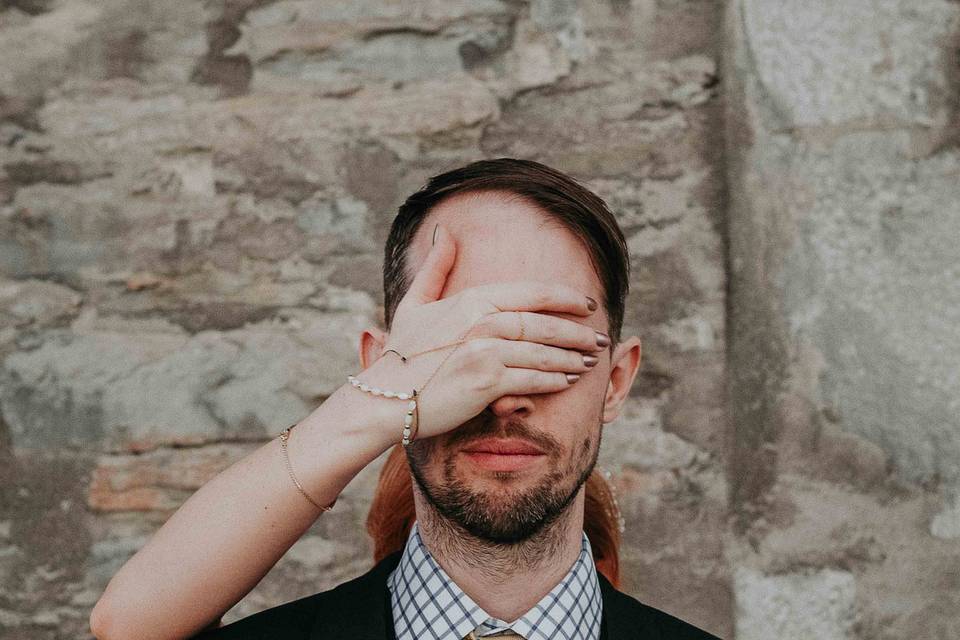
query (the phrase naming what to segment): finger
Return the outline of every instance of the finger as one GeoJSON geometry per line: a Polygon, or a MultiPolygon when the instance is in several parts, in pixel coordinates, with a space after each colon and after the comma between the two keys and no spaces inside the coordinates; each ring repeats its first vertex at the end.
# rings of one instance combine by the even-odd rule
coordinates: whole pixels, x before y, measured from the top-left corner
{"type": "Polygon", "coordinates": [[[597,357],[592,355],[586,355],[576,350],[545,345],[533,342],[519,341],[491,338],[483,340],[493,340],[503,366],[558,372],[565,372],[583,374],[590,370],[598,361],[597,357]]]}
{"type": "Polygon", "coordinates": [[[518,311],[505,311],[485,315],[472,334],[487,335],[502,338],[540,343],[584,351],[596,351],[606,348],[609,344],[609,337],[588,326],[575,321],[542,313],[518,311]],[[521,337],[521,325],[523,330],[521,337]]]}
{"type": "Polygon", "coordinates": [[[499,395],[521,395],[545,393],[554,393],[568,388],[576,382],[575,374],[569,374],[562,372],[550,372],[533,369],[517,368],[505,368],[498,391],[499,395]]]}
{"type": "Polygon", "coordinates": [[[446,231],[442,225],[438,225],[435,229],[435,241],[411,284],[405,297],[419,304],[425,304],[439,299],[456,258],[457,249],[454,238],[446,231]]]}
{"type": "Polygon", "coordinates": [[[476,287],[478,294],[501,310],[550,311],[563,312],[586,316],[596,312],[589,307],[593,304],[584,293],[568,285],[536,281],[515,281],[488,284],[476,287]]]}

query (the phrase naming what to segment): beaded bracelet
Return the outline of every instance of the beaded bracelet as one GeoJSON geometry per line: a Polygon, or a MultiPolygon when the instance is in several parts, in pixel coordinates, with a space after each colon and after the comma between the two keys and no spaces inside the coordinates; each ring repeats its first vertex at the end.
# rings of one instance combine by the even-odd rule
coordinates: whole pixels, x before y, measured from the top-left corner
{"type": "Polygon", "coordinates": [[[409,393],[383,390],[364,383],[352,375],[346,376],[351,385],[360,390],[376,396],[409,400],[407,413],[404,418],[404,424],[401,441],[402,446],[407,446],[415,438],[419,428],[419,396],[439,370],[460,346],[467,341],[466,337],[472,329],[473,325],[464,331],[455,342],[438,346],[416,353],[404,355],[394,349],[388,349],[382,353],[392,352],[400,357],[403,363],[414,357],[449,347],[454,347],[434,370],[421,387],[419,392],[415,388],[409,393]]]}
{"type": "Polygon", "coordinates": [[[418,396],[416,388],[409,393],[405,392],[397,392],[386,390],[382,390],[362,382],[352,375],[348,375],[347,378],[351,385],[367,393],[388,398],[396,398],[402,400],[409,400],[407,413],[404,418],[404,424],[401,442],[402,446],[407,446],[413,439],[418,431],[419,419],[417,396],[418,396]]]}

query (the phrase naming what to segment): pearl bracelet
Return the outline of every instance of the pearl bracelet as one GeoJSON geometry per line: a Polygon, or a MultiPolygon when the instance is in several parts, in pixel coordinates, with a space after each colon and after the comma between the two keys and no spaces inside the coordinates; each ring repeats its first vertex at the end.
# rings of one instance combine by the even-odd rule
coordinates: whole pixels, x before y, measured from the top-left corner
{"type": "Polygon", "coordinates": [[[407,446],[413,439],[418,431],[419,425],[419,421],[418,404],[417,399],[418,395],[416,389],[409,393],[384,390],[369,385],[361,381],[352,375],[348,375],[347,378],[351,385],[362,391],[376,396],[380,396],[388,398],[396,398],[402,400],[409,400],[407,413],[404,418],[404,424],[401,442],[402,446],[407,446]],[[411,429],[414,431],[411,436],[411,429]]]}

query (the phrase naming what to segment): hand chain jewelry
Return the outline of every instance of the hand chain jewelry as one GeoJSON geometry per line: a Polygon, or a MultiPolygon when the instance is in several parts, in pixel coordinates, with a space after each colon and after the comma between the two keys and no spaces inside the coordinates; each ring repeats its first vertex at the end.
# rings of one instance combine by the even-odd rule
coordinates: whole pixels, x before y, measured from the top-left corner
{"type": "MultiPolygon", "coordinates": [[[[464,342],[467,342],[466,337],[477,323],[475,321],[468,329],[461,334],[456,341],[407,355],[401,353],[395,349],[386,349],[381,356],[393,351],[405,365],[411,358],[449,347],[455,347],[440,363],[427,380],[421,385],[419,390],[413,389],[410,393],[393,391],[387,391],[368,385],[352,375],[347,376],[347,380],[355,387],[363,392],[386,398],[397,398],[401,400],[409,400],[407,407],[407,413],[403,419],[403,431],[400,442],[404,447],[410,444],[420,430],[420,406],[419,399],[423,397],[423,391],[444,364],[464,342]]],[[[520,322],[520,341],[526,336],[523,324],[523,314],[517,311],[517,318],[520,322]]]]}
{"type": "MultiPolygon", "coordinates": [[[[409,394],[403,392],[399,393],[383,390],[363,384],[352,375],[347,377],[352,385],[362,390],[386,397],[395,397],[402,400],[410,400],[407,413],[404,419],[402,442],[404,446],[408,445],[416,435],[419,423],[418,402],[417,404],[418,391],[415,389],[409,394]],[[411,436],[411,424],[416,425],[411,436]]],[[[300,493],[312,504],[323,512],[330,511],[336,503],[337,498],[327,506],[323,506],[313,499],[297,479],[293,471],[287,448],[291,430],[299,423],[294,423],[282,431],[279,435],[285,465],[291,479],[300,493]]],[[[416,353],[406,357],[391,349],[405,362],[412,357],[450,346],[458,346],[466,341],[461,339],[450,345],[445,345],[416,353]]],[[[443,365],[453,352],[453,350],[441,363],[427,381],[431,380],[436,371],[443,365]]],[[[427,383],[423,384],[421,390],[425,388],[427,383]]]]}
{"type": "Polygon", "coordinates": [[[365,383],[352,375],[348,375],[347,378],[351,385],[362,391],[373,395],[404,400],[408,400],[407,411],[405,416],[401,439],[401,445],[408,446],[416,436],[419,430],[419,400],[422,396],[423,391],[438,371],[453,354],[461,344],[467,341],[465,337],[472,329],[475,323],[459,336],[457,341],[411,354],[406,356],[394,349],[386,349],[382,355],[392,351],[405,363],[411,358],[452,346],[455,347],[440,363],[418,390],[414,389],[410,392],[398,392],[380,389],[365,383]]]}

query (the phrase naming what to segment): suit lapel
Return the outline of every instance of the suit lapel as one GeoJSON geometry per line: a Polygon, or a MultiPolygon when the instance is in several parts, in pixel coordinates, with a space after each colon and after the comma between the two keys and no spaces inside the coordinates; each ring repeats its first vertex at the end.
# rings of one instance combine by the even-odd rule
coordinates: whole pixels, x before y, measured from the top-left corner
{"type": "Polygon", "coordinates": [[[630,597],[615,589],[602,573],[598,572],[603,602],[602,618],[600,640],[661,640],[661,635],[649,619],[641,615],[636,611],[634,602],[630,597]]]}
{"type": "Polygon", "coordinates": [[[389,591],[387,587],[387,577],[399,562],[401,552],[397,551],[385,557],[368,572],[336,588],[322,606],[318,606],[315,619],[309,636],[310,640],[328,640],[334,638],[348,638],[352,640],[395,640],[389,591]]]}

